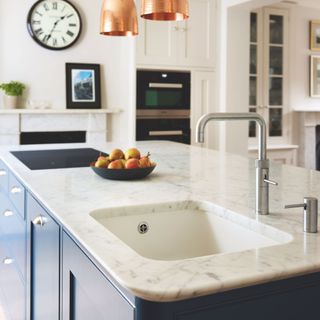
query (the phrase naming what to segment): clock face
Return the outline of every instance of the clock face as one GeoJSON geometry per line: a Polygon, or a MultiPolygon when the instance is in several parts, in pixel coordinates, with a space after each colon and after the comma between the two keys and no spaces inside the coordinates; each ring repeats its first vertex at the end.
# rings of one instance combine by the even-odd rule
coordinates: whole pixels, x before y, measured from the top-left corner
{"type": "Polygon", "coordinates": [[[40,0],[35,3],[30,10],[28,15],[27,22],[28,30],[30,34],[36,42],[47,49],[58,50],[66,49],[76,42],[80,35],[81,31],[81,20],[80,15],[76,8],[69,2],[65,0],[40,0]]]}

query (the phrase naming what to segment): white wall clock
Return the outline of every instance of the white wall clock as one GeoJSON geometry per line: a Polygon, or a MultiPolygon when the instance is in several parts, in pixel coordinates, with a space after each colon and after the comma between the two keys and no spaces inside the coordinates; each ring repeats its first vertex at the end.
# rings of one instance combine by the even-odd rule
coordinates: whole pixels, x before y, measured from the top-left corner
{"type": "Polygon", "coordinates": [[[27,24],[28,30],[33,39],[40,45],[45,48],[53,50],[60,50],[65,49],[73,45],[78,39],[80,35],[82,27],[81,17],[76,7],[66,0],[39,0],[33,5],[29,11],[27,19],[27,24]]]}

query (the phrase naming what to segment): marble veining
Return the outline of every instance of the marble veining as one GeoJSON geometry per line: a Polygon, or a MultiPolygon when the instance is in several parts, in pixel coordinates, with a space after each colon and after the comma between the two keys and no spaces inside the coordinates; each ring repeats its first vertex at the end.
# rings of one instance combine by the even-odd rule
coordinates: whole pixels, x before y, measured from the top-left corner
{"type": "MultiPolygon", "coordinates": [[[[320,193],[320,173],[300,168],[271,163],[270,177],[278,181],[280,186],[270,188],[270,215],[256,217],[254,212],[255,194],[255,177],[254,160],[210,150],[167,142],[137,142],[138,147],[144,153],[151,152],[152,158],[158,165],[154,172],[146,179],[139,181],[117,181],[105,180],[94,174],[90,168],[61,169],[32,171],[28,169],[11,155],[7,150],[50,148],[65,148],[89,145],[75,145],[27,146],[1,147],[0,156],[5,162],[52,214],[82,245],[116,281],[134,295],[153,301],[166,301],[179,300],[295,276],[320,271],[320,234],[303,234],[302,209],[284,210],[284,204],[301,202],[304,196],[318,197],[320,193]],[[156,261],[142,257],[132,250],[89,215],[91,211],[104,208],[108,208],[116,214],[119,207],[130,207],[189,200],[207,202],[226,209],[222,215],[250,228],[262,228],[283,243],[279,245],[237,252],[172,261],[156,261]]],[[[111,144],[89,146],[108,152],[115,147],[129,148],[129,145],[111,144]]]]}

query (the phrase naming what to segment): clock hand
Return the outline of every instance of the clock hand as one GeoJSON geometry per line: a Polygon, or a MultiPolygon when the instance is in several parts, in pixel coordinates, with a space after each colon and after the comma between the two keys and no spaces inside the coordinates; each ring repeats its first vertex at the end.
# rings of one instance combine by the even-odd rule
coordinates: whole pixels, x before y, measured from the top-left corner
{"type": "Polygon", "coordinates": [[[48,41],[51,37],[53,32],[57,25],[61,20],[66,19],[64,18],[68,15],[67,14],[61,17],[57,20],[55,22],[52,29],[51,30],[47,38],[48,41]]]}

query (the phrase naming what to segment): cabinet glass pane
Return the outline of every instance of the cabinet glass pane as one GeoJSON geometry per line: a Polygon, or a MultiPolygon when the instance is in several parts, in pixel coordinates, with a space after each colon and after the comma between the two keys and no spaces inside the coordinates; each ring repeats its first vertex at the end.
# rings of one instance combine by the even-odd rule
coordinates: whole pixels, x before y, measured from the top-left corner
{"type": "Polygon", "coordinates": [[[250,20],[250,42],[257,42],[257,14],[255,13],[251,13],[250,20]]]}
{"type": "Polygon", "coordinates": [[[282,136],[282,109],[280,108],[270,108],[269,111],[269,136],[275,137],[276,136],[282,136]]]}
{"type": "Polygon", "coordinates": [[[250,74],[256,74],[257,72],[257,46],[255,45],[250,45],[250,74]]]}
{"type": "MultiPolygon", "coordinates": [[[[254,121],[250,121],[249,124],[249,137],[256,137],[256,122],[254,121]]],[[[256,108],[249,108],[249,112],[256,112],[256,108]]]]}
{"type": "Polygon", "coordinates": [[[269,23],[270,25],[270,38],[269,40],[271,44],[283,44],[283,17],[278,15],[270,15],[269,23]]]}
{"type": "Polygon", "coordinates": [[[252,106],[256,106],[257,104],[257,77],[253,76],[250,76],[250,86],[249,105],[252,106]]]}
{"type": "Polygon", "coordinates": [[[271,77],[269,80],[269,105],[272,106],[281,106],[282,104],[282,95],[283,79],[281,78],[275,78],[271,77]]]}
{"type": "Polygon", "coordinates": [[[283,48],[281,47],[273,47],[271,46],[269,50],[270,63],[269,68],[270,75],[282,75],[283,71],[282,66],[283,68],[283,48]]]}

